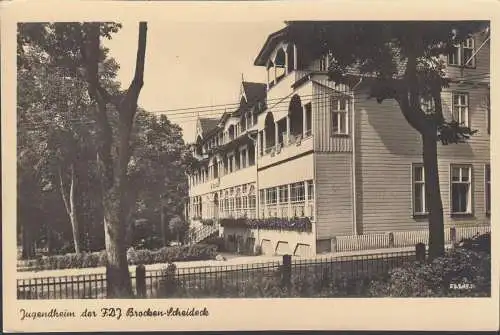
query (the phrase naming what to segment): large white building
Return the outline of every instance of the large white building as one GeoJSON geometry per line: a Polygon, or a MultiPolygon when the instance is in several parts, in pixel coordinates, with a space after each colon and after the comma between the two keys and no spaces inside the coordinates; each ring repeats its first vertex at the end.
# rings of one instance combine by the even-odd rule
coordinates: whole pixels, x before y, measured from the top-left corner
{"type": "MultiPolygon", "coordinates": [[[[285,28],[270,35],[255,60],[255,66],[265,66],[268,74],[265,83],[241,82],[240,108],[224,114],[220,119],[199,118],[197,126],[197,140],[194,146],[200,167],[188,177],[190,182],[188,214],[192,222],[214,223],[213,232],[219,231],[227,240],[229,248],[250,251],[259,246],[264,253],[304,255],[339,250],[411,245],[419,241],[426,242],[428,237],[422,158],[422,145],[420,136],[405,120],[396,102],[388,100],[380,104],[369,96],[369,84],[354,75],[349,84],[339,85],[327,79],[326,56],[312,57],[289,33],[293,23],[289,23],[285,28]]],[[[447,75],[453,82],[442,92],[444,116],[466,123],[479,132],[467,143],[438,146],[439,170],[447,241],[451,240],[454,229],[460,237],[489,229],[490,189],[489,75],[490,53],[488,42],[476,53],[486,36],[479,34],[447,56],[447,75]],[[466,67],[462,66],[467,55],[474,58],[466,67]]]]}

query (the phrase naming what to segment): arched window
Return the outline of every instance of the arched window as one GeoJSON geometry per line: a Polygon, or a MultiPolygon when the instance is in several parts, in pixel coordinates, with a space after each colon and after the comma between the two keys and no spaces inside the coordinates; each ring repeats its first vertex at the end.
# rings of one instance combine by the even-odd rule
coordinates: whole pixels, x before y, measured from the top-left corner
{"type": "Polygon", "coordinates": [[[276,145],[275,140],[275,124],[273,115],[270,111],[266,116],[265,123],[265,133],[266,147],[265,149],[266,153],[268,152],[276,145]]]}
{"type": "Polygon", "coordinates": [[[302,134],[303,130],[303,113],[301,101],[300,97],[298,95],[294,95],[290,102],[288,113],[290,120],[290,134],[295,137],[302,134]]]}
{"type": "Polygon", "coordinates": [[[234,140],[235,134],[235,132],[234,125],[230,125],[228,129],[228,132],[229,140],[234,140]]]}
{"type": "Polygon", "coordinates": [[[285,75],[286,61],[286,55],[285,51],[281,48],[278,49],[274,62],[276,74],[276,82],[277,82],[282,79],[285,75]]]}

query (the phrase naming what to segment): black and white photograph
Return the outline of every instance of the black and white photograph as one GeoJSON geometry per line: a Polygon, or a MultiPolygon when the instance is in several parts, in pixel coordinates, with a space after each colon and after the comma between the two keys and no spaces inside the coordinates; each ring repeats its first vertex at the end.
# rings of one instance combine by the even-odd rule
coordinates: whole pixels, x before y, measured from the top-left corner
{"type": "MultiPolygon", "coordinates": [[[[78,20],[18,20],[15,24],[15,64],[10,64],[15,77],[15,112],[2,108],[2,125],[8,116],[16,138],[7,144],[14,153],[12,190],[3,190],[3,196],[17,194],[9,203],[16,222],[8,222],[13,233],[7,236],[15,251],[15,298],[24,307],[14,315],[23,320],[65,317],[65,308],[52,308],[51,302],[85,306],[89,301],[141,301],[161,315],[162,302],[189,301],[200,308],[176,312],[197,318],[209,313],[203,301],[218,299],[220,304],[249,299],[258,301],[305,299],[314,307],[314,301],[398,299],[402,301],[462,298],[466,315],[468,300],[499,298],[492,268],[492,222],[491,151],[492,127],[490,104],[492,21],[485,16],[472,19],[346,19],[336,16],[298,14],[238,20],[211,17],[162,19],[162,15],[78,20]],[[51,307],[29,310],[31,301],[51,307]]],[[[139,310],[110,307],[108,312],[126,319],[139,310]]]]}

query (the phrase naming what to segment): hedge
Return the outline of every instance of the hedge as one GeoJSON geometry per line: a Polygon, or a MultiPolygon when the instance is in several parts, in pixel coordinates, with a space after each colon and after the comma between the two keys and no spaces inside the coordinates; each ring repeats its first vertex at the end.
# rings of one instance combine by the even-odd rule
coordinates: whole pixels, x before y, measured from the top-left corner
{"type": "Polygon", "coordinates": [[[491,295],[491,258],[489,254],[461,249],[456,249],[449,252],[444,256],[429,263],[410,262],[404,266],[393,269],[387,273],[354,278],[348,273],[337,274],[333,279],[328,272],[323,272],[321,267],[304,268],[297,273],[292,270],[291,283],[289,287],[282,285],[279,269],[271,275],[261,273],[247,276],[243,271],[240,275],[242,280],[236,280],[231,276],[222,276],[204,282],[204,285],[183,285],[181,278],[174,282],[167,276],[160,283],[160,289],[157,293],[159,298],[167,296],[181,298],[262,298],[295,297],[487,297],[491,295]],[[456,289],[450,289],[450,284],[464,284],[469,283],[473,288],[464,290],[456,289]]]}
{"type": "MultiPolygon", "coordinates": [[[[127,251],[127,258],[130,265],[162,263],[185,261],[204,260],[215,259],[217,252],[217,246],[205,244],[197,244],[189,246],[178,246],[166,247],[156,250],[136,250],[130,247],[127,251]]],[[[99,252],[59,255],[44,257],[37,259],[24,261],[23,265],[27,269],[18,269],[18,271],[45,270],[83,268],[90,268],[106,266],[107,260],[105,250],[99,252]]]]}
{"type": "Polygon", "coordinates": [[[256,219],[242,218],[225,218],[220,220],[221,226],[226,227],[237,227],[253,229],[285,230],[293,231],[306,232],[312,232],[312,223],[308,217],[282,218],[275,218],[256,219]]]}

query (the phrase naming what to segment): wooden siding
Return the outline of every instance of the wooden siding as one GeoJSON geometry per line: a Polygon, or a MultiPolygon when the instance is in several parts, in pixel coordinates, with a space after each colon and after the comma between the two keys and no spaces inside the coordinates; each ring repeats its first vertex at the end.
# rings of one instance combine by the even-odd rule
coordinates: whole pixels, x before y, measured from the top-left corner
{"type": "MultiPolygon", "coordinates": [[[[490,68],[490,40],[484,44],[484,45],[477,53],[475,56],[475,67],[462,68],[457,66],[448,66],[445,71],[449,77],[454,78],[463,78],[463,80],[471,80],[476,81],[489,82],[490,68]]],[[[477,34],[474,36],[475,50],[479,50],[478,49],[486,38],[486,34],[477,34]]],[[[447,63],[447,56],[442,57],[447,63]]]]}
{"type": "Polygon", "coordinates": [[[350,153],[315,153],[316,185],[316,205],[317,209],[316,230],[316,239],[328,239],[336,236],[353,234],[352,177],[352,162],[350,153]]]}
{"type": "MultiPolygon", "coordinates": [[[[330,95],[335,94],[335,91],[331,88],[332,82],[329,82],[325,79],[319,79],[313,83],[312,91],[313,95],[312,112],[313,126],[312,130],[315,141],[314,148],[315,151],[324,152],[348,152],[352,151],[352,146],[351,135],[343,136],[332,136],[331,131],[330,95]]],[[[348,116],[349,124],[348,129],[350,129],[351,116],[348,116]]]]}
{"type": "MultiPolygon", "coordinates": [[[[379,105],[374,99],[368,99],[365,94],[357,96],[355,105],[356,119],[356,177],[357,199],[357,226],[360,233],[371,233],[425,229],[427,225],[427,219],[414,219],[412,208],[412,163],[422,163],[422,147],[420,135],[406,122],[396,102],[388,100],[379,105]]],[[[485,213],[484,176],[485,164],[489,163],[489,136],[487,132],[487,110],[484,103],[489,90],[485,87],[478,87],[453,85],[443,93],[443,106],[446,118],[450,118],[452,91],[467,91],[469,95],[469,119],[473,128],[479,131],[468,143],[445,145],[438,144],[439,170],[445,225],[483,223],[490,222],[485,213]],[[471,164],[473,168],[473,217],[459,219],[450,217],[450,166],[452,164],[471,164]]]]}

